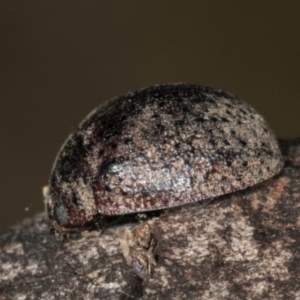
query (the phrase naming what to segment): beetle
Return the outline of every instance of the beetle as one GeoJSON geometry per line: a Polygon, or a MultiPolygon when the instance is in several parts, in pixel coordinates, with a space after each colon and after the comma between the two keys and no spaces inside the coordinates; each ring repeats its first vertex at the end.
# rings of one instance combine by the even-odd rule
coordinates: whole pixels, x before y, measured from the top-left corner
{"type": "Polygon", "coordinates": [[[101,105],[86,117],[79,126],[67,139],[57,156],[52,170],[49,183],[45,191],[45,200],[52,230],[59,234],[95,227],[101,228],[110,217],[160,210],[216,197],[249,187],[265,180],[279,173],[283,166],[283,161],[276,138],[267,123],[249,104],[228,93],[207,87],[190,84],[168,84],[150,87],[113,99],[101,105]]]}

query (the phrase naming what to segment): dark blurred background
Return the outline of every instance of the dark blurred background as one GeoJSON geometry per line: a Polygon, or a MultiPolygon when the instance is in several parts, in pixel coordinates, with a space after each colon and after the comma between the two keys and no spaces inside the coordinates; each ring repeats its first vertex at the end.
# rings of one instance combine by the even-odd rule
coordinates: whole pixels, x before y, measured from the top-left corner
{"type": "Polygon", "coordinates": [[[154,84],[176,82],[197,83],[223,89],[237,95],[251,104],[266,118],[278,137],[292,138],[300,135],[299,101],[300,39],[300,1],[162,1],[156,0],[116,1],[1,1],[0,18],[0,85],[1,105],[0,109],[1,169],[0,229],[44,209],[41,191],[47,180],[57,152],[67,136],[91,110],[104,101],[118,95],[154,84]]]}

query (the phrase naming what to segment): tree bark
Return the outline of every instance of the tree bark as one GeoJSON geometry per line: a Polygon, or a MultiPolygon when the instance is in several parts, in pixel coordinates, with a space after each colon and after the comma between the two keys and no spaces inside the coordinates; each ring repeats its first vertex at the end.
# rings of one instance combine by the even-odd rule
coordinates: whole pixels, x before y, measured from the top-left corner
{"type": "Polygon", "coordinates": [[[125,223],[109,227],[97,236],[75,235],[63,242],[56,239],[49,231],[47,219],[43,213],[35,216],[0,232],[0,299],[196,299],[300,299],[300,230],[300,143],[300,139],[280,142],[286,165],[281,173],[275,177],[253,187],[203,203],[199,203],[166,210],[155,220],[153,227],[153,236],[156,242],[156,265],[151,275],[143,280],[127,263],[120,245],[122,241],[122,230],[131,230],[137,223],[125,223]]]}

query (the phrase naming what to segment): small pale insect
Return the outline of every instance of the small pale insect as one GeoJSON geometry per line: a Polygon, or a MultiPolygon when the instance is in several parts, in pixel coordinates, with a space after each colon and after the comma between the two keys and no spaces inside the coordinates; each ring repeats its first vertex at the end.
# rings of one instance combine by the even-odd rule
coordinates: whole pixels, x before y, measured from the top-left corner
{"type": "Polygon", "coordinates": [[[56,232],[61,233],[92,227],[96,224],[101,228],[103,222],[111,216],[117,216],[164,209],[215,197],[244,189],[267,179],[280,172],[283,166],[283,160],[275,136],[265,121],[250,105],[230,94],[210,88],[197,85],[181,84],[171,84],[151,87],[113,99],[101,105],[86,117],[75,132],[70,135],[57,156],[45,194],[47,208],[52,227],[56,232]]]}

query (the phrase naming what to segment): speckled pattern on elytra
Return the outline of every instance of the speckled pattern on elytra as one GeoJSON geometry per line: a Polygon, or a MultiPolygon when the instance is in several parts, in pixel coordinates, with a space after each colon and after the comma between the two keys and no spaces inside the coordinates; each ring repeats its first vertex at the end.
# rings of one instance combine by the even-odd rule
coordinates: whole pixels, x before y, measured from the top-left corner
{"type": "Polygon", "coordinates": [[[77,131],[70,135],[58,155],[52,171],[47,198],[49,217],[63,226],[81,226],[98,214],[105,215],[119,215],[167,208],[218,196],[246,188],[271,177],[279,172],[283,165],[282,157],[274,134],[261,116],[248,104],[232,95],[212,88],[186,84],[172,84],[151,87],[113,99],[99,106],[81,123],[77,131]]]}

